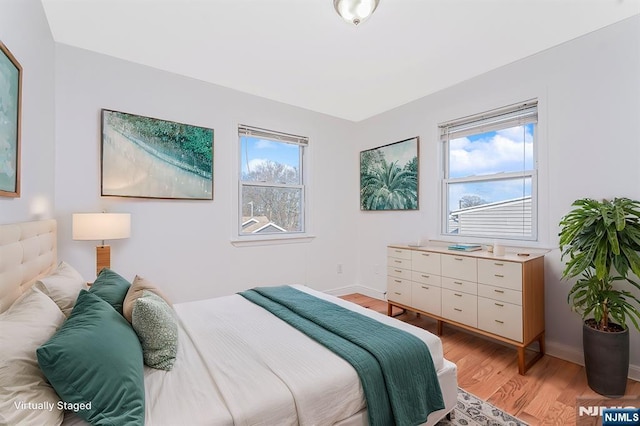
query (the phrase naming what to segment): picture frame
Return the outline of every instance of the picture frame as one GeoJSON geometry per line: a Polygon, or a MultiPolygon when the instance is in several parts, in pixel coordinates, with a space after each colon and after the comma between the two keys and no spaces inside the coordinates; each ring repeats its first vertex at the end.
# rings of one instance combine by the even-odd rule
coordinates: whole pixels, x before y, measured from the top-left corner
{"type": "Polygon", "coordinates": [[[0,197],[20,197],[21,156],[21,127],[22,67],[6,46],[0,41],[0,197]]]}
{"type": "Polygon", "coordinates": [[[381,210],[419,210],[419,136],[360,152],[360,207],[362,211],[381,210]]]}
{"type": "Polygon", "coordinates": [[[101,196],[165,199],[202,200],[213,200],[213,165],[214,129],[106,109],[101,109],[102,132],[101,143],[101,196]]]}

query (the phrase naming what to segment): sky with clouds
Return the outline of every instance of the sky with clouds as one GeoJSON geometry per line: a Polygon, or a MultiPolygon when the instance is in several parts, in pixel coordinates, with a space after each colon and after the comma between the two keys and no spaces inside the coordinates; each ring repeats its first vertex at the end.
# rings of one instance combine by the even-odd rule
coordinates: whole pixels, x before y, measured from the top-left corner
{"type": "MultiPolygon", "coordinates": [[[[533,123],[528,125],[464,137],[450,141],[450,178],[470,177],[530,170],[534,169],[533,134],[533,123]]],[[[466,195],[476,195],[488,202],[495,202],[517,198],[531,194],[531,179],[506,179],[500,181],[453,184],[449,186],[449,209],[454,210],[459,208],[459,199],[466,195]]]]}
{"type": "Polygon", "coordinates": [[[269,161],[285,164],[295,169],[299,169],[299,146],[295,144],[285,143],[244,136],[246,137],[242,137],[241,148],[241,156],[242,174],[247,173],[249,169],[253,169],[257,166],[269,161]]]}

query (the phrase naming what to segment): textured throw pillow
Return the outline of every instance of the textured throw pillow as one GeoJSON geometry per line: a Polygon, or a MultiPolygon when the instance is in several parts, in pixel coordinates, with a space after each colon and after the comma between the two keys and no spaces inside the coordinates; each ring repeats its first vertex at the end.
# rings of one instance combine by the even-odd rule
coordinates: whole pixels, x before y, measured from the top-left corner
{"type": "Polygon", "coordinates": [[[38,346],[47,341],[64,321],[65,317],[56,304],[47,296],[32,287],[15,301],[9,309],[0,315],[0,425],[60,425],[64,414],[57,406],[59,398],[53,388],[49,385],[36,360],[36,350],[38,346]]]}
{"type": "Polygon", "coordinates": [[[37,281],[34,286],[52,299],[57,304],[64,314],[68,317],[72,309],[81,289],[87,289],[88,287],[86,282],[78,271],[64,261],[59,263],[57,269],[51,274],[37,281]]]}
{"type": "Polygon", "coordinates": [[[169,306],[165,300],[152,292],[144,289],[142,296],[135,300],[132,312],[132,325],[142,345],[144,363],[150,367],[165,370],[171,370],[176,359],[178,340],[178,328],[173,309],[169,306]]]}
{"type": "Polygon", "coordinates": [[[170,300],[153,284],[148,280],[137,275],[136,275],[126,295],[123,305],[123,316],[130,322],[132,322],[132,313],[134,302],[142,295],[145,290],[152,292],[164,299],[169,306],[172,306],[170,300]]]}
{"type": "Polygon", "coordinates": [[[94,425],[143,425],[145,411],[142,351],[137,337],[128,322],[105,301],[93,293],[82,290],[71,314],[56,334],[36,351],[38,362],[42,370],[62,400],[81,418],[94,425]]]}
{"type": "Polygon", "coordinates": [[[130,283],[124,278],[115,272],[107,268],[103,268],[100,272],[96,279],[90,288],[90,292],[98,296],[110,304],[118,312],[122,315],[123,309],[123,304],[126,294],[130,287],[130,283]]]}

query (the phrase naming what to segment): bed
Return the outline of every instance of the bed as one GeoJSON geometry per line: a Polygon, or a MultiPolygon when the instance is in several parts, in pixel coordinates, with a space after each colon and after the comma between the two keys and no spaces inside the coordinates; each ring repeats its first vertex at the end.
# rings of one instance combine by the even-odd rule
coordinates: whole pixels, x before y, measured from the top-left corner
{"type": "MultiPolygon", "coordinates": [[[[365,392],[357,371],[351,364],[299,330],[240,294],[173,305],[177,327],[177,352],[170,371],[143,366],[144,422],[150,425],[226,425],[241,424],[290,425],[333,424],[344,426],[369,424],[365,392]]],[[[22,420],[34,422],[50,405],[60,403],[60,397],[49,386],[49,381],[42,374],[32,352],[68,324],[71,311],[79,310],[80,299],[99,299],[83,288],[76,306],[56,299],[55,291],[41,286],[64,267],[72,268],[57,259],[55,220],[0,225],[0,319],[2,327],[16,332],[2,333],[0,375],[0,399],[0,423],[11,423],[1,415],[23,415],[22,420]],[[18,315],[18,305],[29,298],[50,307],[47,297],[55,301],[58,309],[38,307],[39,315],[18,315]],[[22,353],[12,353],[5,344],[7,339],[25,339],[30,332],[34,335],[24,344],[30,348],[22,353]],[[11,386],[13,373],[23,379],[27,371],[40,377],[21,387],[11,386]],[[22,320],[34,322],[28,332],[22,331],[22,320]],[[24,366],[19,368],[7,358],[16,356],[24,366]],[[33,389],[48,390],[48,400],[33,389]]],[[[440,388],[444,408],[430,413],[425,424],[432,426],[454,409],[457,395],[456,366],[444,358],[442,344],[438,337],[421,329],[340,299],[303,286],[291,286],[288,290],[361,315],[396,330],[402,330],[427,345],[440,388]]],[[[59,407],[69,409],[57,413],[56,423],[67,425],[88,424],[72,412],[77,406],[57,405],[53,412],[59,407]]],[[[88,377],[87,381],[112,380],[103,370],[88,377]]],[[[60,374],[77,374],[80,363],[68,362],[73,368],[60,374]]],[[[100,343],[93,343],[83,348],[90,352],[100,343]]],[[[100,369],[111,362],[94,362],[100,369]]],[[[91,306],[89,316],[100,310],[91,306]]],[[[93,423],[109,424],[105,419],[93,423]]],[[[403,389],[410,394],[413,389],[403,389]]]]}

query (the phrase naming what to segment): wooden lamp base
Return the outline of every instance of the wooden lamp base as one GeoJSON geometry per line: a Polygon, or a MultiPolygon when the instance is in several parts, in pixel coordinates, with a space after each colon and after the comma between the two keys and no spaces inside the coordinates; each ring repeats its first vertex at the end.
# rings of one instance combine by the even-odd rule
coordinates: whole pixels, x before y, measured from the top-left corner
{"type": "Polygon", "coordinates": [[[110,268],[110,245],[101,245],[96,247],[96,259],[97,263],[96,276],[98,275],[103,268],[110,268]]]}

